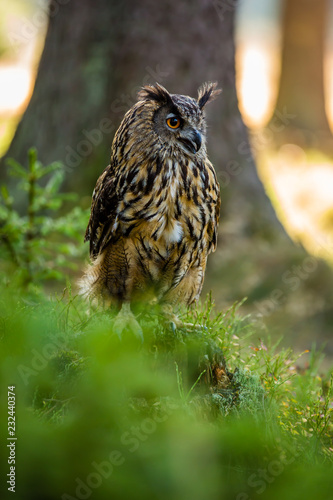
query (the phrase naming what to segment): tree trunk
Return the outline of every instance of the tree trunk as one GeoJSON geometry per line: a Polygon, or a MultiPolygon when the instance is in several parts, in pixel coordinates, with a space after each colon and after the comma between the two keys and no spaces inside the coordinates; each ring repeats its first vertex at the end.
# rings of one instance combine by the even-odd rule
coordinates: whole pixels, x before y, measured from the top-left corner
{"type": "Polygon", "coordinates": [[[284,109],[293,116],[283,133],[278,134],[279,143],[287,142],[293,142],[305,148],[314,148],[333,153],[333,141],[325,109],[324,78],[324,46],[326,26],[328,14],[328,0],[284,0],[283,29],[282,67],[279,93],[276,107],[280,112],[284,109]]]}
{"type": "Polygon", "coordinates": [[[146,0],[139,2],[133,1],[87,0],[83,2],[64,2],[56,16],[51,16],[43,54],[41,60],[33,96],[12,143],[8,155],[24,162],[27,149],[36,144],[41,161],[46,163],[56,160],[63,160],[68,167],[67,186],[89,194],[97,178],[108,162],[112,137],[126,110],[135,102],[137,90],[146,83],[159,82],[172,92],[196,96],[197,89],[205,80],[218,81],[224,93],[207,108],[209,126],[208,137],[208,151],[221,180],[223,213],[237,217],[246,232],[261,231],[267,226],[283,232],[258,176],[249,145],[248,135],[239,112],[235,85],[234,46],[234,28],[235,2],[203,0],[182,2],[146,0]]]}

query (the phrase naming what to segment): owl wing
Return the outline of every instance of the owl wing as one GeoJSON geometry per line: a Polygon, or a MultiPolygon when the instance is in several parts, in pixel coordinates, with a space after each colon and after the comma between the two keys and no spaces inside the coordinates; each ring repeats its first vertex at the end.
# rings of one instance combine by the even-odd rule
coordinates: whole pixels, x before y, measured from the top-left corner
{"type": "Polygon", "coordinates": [[[211,238],[209,244],[209,251],[215,252],[217,243],[217,237],[219,221],[220,213],[220,204],[221,206],[220,193],[219,186],[217,183],[217,191],[215,207],[213,219],[213,229],[211,238]]]}
{"type": "Polygon", "coordinates": [[[94,258],[103,250],[116,230],[116,218],[118,203],[118,198],[116,190],[114,173],[110,165],[109,165],[98,179],[92,196],[91,213],[84,240],[90,242],[90,255],[94,258]]]}
{"type": "Polygon", "coordinates": [[[210,162],[207,162],[210,181],[209,203],[210,219],[207,227],[208,247],[208,254],[216,250],[218,229],[220,213],[220,207],[221,203],[220,194],[220,188],[216,174],[214,169],[210,162]]]}

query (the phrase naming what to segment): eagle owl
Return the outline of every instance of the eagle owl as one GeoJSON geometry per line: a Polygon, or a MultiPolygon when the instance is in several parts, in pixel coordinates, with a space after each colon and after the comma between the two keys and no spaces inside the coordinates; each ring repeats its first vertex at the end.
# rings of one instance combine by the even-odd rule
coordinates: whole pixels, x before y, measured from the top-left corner
{"type": "Polygon", "coordinates": [[[147,300],[154,297],[167,308],[179,303],[189,305],[198,299],[202,288],[208,254],[216,249],[220,202],[219,186],[215,172],[206,152],[206,124],[203,107],[220,93],[215,83],[205,83],[199,88],[197,99],[182,95],[171,94],[159,84],[145,86],[140,90],[136,104],[126,113],[113,141],[110,164],[98,179],[92,198],[91,214],[84,240],[90,242],[90,254],[92,262],[81,281],[82,292],[90,296],[109,297],[122,307],[113,327],[119,335],[126,326],[142,334],[141,330],[130,309],[130,302],[147,300]]]}

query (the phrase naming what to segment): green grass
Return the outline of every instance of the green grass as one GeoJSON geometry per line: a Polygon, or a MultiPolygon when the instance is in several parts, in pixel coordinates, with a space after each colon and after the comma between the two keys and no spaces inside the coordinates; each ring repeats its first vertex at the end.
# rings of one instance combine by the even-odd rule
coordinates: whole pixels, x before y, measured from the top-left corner
{"type": "MultiPolygon", "coordinates": [[[[216,313],[211,296],[195,310],[178,312],[185,321],[197,325],[192,329],[178,329],[175,333],[157,311],[142,307],[137,313],[146,338],[143,345],[128,331],[121,341],[112,332],[112,314],[67,293],[61,298],[48,299],[43,295],[27,296],[8,289],[3,291],[0,306],[1,338],[1,401],[6,401],[7,386],[15,384],[17,441],[17,498],[166,498],[216,499],[285,498],[326,498],[332,482],[332,382],[329,374],[319,376],[319,355],[313,351],[300,356],[259,339],[250,318],[242,317],[238,304],[227,311],[216,313]]],[[[7,473],[7,449],[1,446],[2,474],[7,473]]],[[[7,436],[7,429],[2,425],[2,443],[7,436]]]]}

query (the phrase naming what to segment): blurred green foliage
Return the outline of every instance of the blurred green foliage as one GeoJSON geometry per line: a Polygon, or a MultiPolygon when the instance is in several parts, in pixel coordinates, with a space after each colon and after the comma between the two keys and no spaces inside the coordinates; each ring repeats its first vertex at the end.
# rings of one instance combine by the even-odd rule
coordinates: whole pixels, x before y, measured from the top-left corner
{"type": "MultiPolygon", "coordinates": [[[[196,310],[179,312],[185,321],[194,323],[194,328],[172,330],[155,309],[143,306],[137,313],[146,340],[143,345],[128,331],[121,342],[112,331],[113,314],[66,292],[66,297],[40,300],[32,303],[16,297],[6,289],[0,303],[1,346],[0,355],[1,397],[5,402],[8,385],[15,385],[16,398],[17,456],[17,497],[24,499],[122,498],[183,499],[292,499],[329,498],[332,485],[332,388],[329,375],[322,378],[318,375],[318,360],[315,353],[306,353],[310,364],[301,370],[297,365],[297,357],[289,350],[279,350],[277,346],[266,345],[258,338],[248,318],[241,317],[236,306],[224,313],[216,314],[210,297],[196,310]]],[[[1,446],[2,478],[7,470],[7,447],[1,446]]],[[[1,443],[6,441],[6,426],[1,426],[1,443]]]]}
{"type": "Polygon", "coordinates": [[[0,207],[0,247],[2,254],[6,261],[5,271],[1,276],[8,276],[8,260],[14,273],[10,273],[10,280],[16,279],[19,286],[26,288],[39,286],[49,280],[65,280],[66,272],[77,269],[77,259],[82,260],[83,252],[83,239],[84,229],[88,219],[88,212],[83,210],[79,207],[75,207],[64,215],[58,215],[65,201],[75,201],[78,197],[73,193],[61,193],[60,188],[65,175],[63,164],[56,162],[44,167],[37,159],[37,153],[35,149],[30,149],[28,153],[28,166],[24,167],[12,159],[8,160],[10,175],[18,177],[21,196],[20,203],[25,213],[22,215],[15,206],[15,201],[4,184],[1,188],[0,207]]]}
{"type": "MultiPolygon", "coordinates": [[[[262,340],[251,318],[240,315],[240,303],[225,311],[216,312],[211,295],[194,309],[176,311],[187,326],[174,331],[161,315],[158,305],[137,304],[134,311],[144,332],[144,344],[126,331],[121,342],[112,330],[115,312],[72,294],[69,286],[61,297],[45,294],[45,283],[55,278],[63,280],[81,255],[82,238],[88,215],[76,207],[65,213],[63,203],[75,198],[58,193],[64,172],[59,163],[44,167],[37,160],[36,150],[30,150],[28,169],[11,160],[11,172],[20,178],[22,190],[27,199],[25,216],[18,212],[6,188],[2,188],[0,244],[5,257],[1,266],[3,278],[0,287],[0,395],[4,410],[1,414],[0,443],[8,443],[6,404],[9,387],[15,386],[16,402],[16,497],[29,500],[108,498],[199,500],[206,498],[219,500],[282,499],[329,499],[333,484],[332,377],[330,373],[319,376],[321,355],[314,350],[298,355],[267,339],[262,340]]],[[[0,450],[1,477],[7,478],[9,447],[1,445],[0,450]]],[[[0,483],[0,498],[9,498],[8,485],[4,479],[0,483]]]]}

